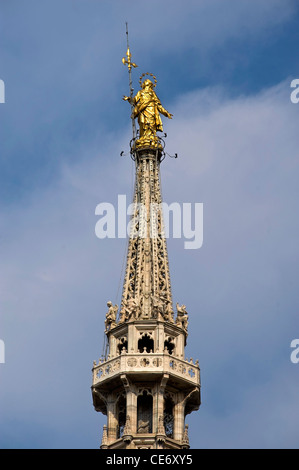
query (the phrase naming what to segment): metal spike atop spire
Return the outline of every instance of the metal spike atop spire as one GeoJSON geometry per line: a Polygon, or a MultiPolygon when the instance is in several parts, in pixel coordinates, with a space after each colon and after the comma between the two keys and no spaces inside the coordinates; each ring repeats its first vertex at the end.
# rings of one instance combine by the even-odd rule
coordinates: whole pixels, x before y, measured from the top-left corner
{"type": "MultiPolygon", "coordinates": [[[[128,25],[127,21],[126,23],[126,27],[127,45],[127,53],[126,51],[127,60],[124,56],[122,59],[122,63],[128,67],[129,79],[130,97],[128,101],[131,103],[131,108],[132,114],[134,109],[133,102],[133,95],[134,89],[132,85],[132,75],[131,71],[133,66],[134,68],[139,67],[133,62],[131,62],[131,54],[129,46],[128,25]]],[[[136,127],[135,120],[131,114],[132,126],[133,136],[133,140],[135,140],[136,136],[136,127]]],[[[126,98],[125,96],[124,99],[126,98]]]]}

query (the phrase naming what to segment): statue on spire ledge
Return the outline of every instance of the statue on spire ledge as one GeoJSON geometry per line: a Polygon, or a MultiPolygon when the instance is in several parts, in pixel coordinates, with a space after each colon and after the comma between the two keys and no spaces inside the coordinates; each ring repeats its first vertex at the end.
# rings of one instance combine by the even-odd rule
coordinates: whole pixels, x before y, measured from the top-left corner
{"type": "Polygon", "coordinates": [[[177,325],[184,329],[187,333],[188,327],[188,314],[186,310],[186,306],[185,305],[181,305],[181,306],[177,303],[176,302],[177,314],[177,319],[176,321],[177,325]]]}
{"type": "Polygon", "coordinates": [[[118,305],[113,305],[111,301],[109,301],[107,302],[108,312],[106,313],[105,322],[105,333],[106,333],[110,330],[116,326],[116,318],[118,309],[118,305]]]}

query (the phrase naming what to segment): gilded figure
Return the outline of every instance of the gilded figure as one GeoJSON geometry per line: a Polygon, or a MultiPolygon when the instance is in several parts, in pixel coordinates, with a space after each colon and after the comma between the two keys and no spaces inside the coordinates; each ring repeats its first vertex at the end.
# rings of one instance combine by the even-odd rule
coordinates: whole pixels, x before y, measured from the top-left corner
{"type": "Polygon", "coordinates": [[[156,132],[163,131],[163,127],[160,114],[162,114],[170,119],[174,116],[164,108],[155,92],[153,83],[150,79],[146,79],[142,84],[142,87],[133,98],[126,96],[122,98],[130,103],[133,107],[132,118],[137,118],[139,125],[139,137],[136,143],[136,148],[147,147],[152,147],[156,148],[161,146],[156,132]]]}

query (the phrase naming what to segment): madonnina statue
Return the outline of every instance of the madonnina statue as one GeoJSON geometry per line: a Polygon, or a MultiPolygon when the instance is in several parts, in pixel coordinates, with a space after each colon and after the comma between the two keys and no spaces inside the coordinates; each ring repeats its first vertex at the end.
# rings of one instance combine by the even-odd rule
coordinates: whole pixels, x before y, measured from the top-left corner
{"type": "Polygon", "coordinates": [[[136,142],[136,148],[147,147],[152,147],[156,148],[160,146],[159,140],[157,136],[157,131],[163,131],[163,127],[160,113],[171,119],[172,116],[162,105],[154,90],[154,85],[150,79],[146,79],[142,84],[142,89],[138,91],[134,98],[124,96],[123,99],[130,102],[134,106],[131,118],[138,118],[139,128],[139,138],[136,142]]]}

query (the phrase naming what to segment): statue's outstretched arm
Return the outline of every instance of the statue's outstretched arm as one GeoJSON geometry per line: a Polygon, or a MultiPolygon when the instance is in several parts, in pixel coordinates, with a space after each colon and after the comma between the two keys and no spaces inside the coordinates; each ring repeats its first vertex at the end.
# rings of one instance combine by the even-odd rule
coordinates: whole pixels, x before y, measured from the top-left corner
{"type": "Polygon", "coordinates": [[[125,96],[124,94],[123,99],[125,101],[129,101],[130,104],[132,101],[131,97],[125,96]]]}
{"type": "Polygon", "coordinates": [[[158,106],[158,111],[162,114],[170,119],[171,119],[173,115],[166,110],[161,104],[159,101],[157,108],[158,106]]]}

